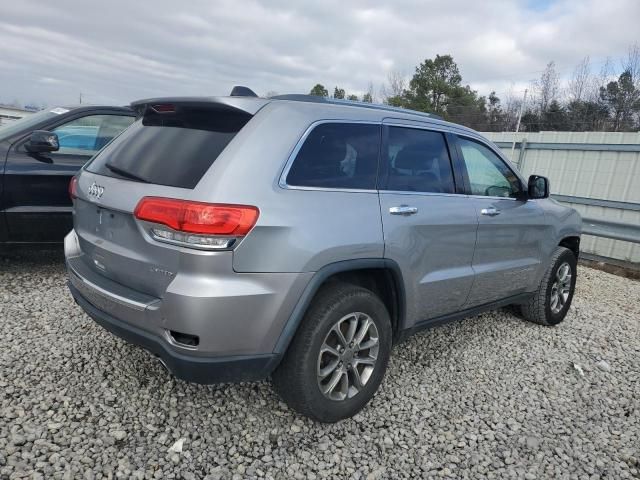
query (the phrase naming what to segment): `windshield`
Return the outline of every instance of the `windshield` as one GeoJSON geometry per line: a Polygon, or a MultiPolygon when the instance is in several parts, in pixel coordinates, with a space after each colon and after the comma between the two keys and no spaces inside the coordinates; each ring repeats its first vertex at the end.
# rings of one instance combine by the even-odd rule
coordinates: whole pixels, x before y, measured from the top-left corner
{"type": "Polygon", "coordinates": [[[30,128],[49,118],[55,117],[57,113],[51,110],[36,112],[6,125],[0,126],[0,142],[19,132],[30,128]]]}

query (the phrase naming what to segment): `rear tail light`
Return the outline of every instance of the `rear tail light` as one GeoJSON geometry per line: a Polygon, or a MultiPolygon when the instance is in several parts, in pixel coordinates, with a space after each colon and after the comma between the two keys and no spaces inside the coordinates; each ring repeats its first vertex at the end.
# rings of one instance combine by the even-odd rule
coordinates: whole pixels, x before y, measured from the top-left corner
{"type": "Polygon", "coordinates": [[[159,225],[151,227],[151,234],[156,240],[195,248],[208,249],[221,249],[230,248],[241,238],[247,235],[256,223],[260,212],[255,206],[221,204],[214,204],[158,197],[145,197],[137,204],[134,214],[137,219],[153,223],[159,225]]]}
{"type": "Polygon", "coordinates": [[[68,186],[68,190],[69,196],[72,200],[76,198],[77,198],[77,190],[78,180],[76,176],[73,176],[70,181],[68,186]]]}

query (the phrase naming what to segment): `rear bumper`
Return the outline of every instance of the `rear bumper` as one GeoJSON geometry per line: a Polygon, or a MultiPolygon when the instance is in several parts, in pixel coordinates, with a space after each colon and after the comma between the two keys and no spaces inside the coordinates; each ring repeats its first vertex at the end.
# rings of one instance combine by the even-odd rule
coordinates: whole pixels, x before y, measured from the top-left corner
{"type": "Polygon", "coordinates": [[[272,354],[220,357],[211,357],[193,356],[177,352],[168,347],[163,339],[123,321],[119,320],[100,310],[87,301],[72,283],[68,282],[69,289],[78,305],[97,323],[115,335],[131,343],[142,347],[161,358],[164,363],[171,372],[176,377],[186,381],[204,384],[261,380],[267,377],[279,363],[280,355],[272,354]]]}
{"type": "Polygon", "coordinates": [[[159,268],[171,270],[171,279],[166,286],[157,286],[156,263],[140,260],[140,255],[126,256],[127,251],[114,244],[104,246],[106,242],[94,245],[71,231],[65,239],[65,254],[69,279],[81,296],[94,307],[114,318],[166,342],[178,353],[196,357],[232,357],[259,356],[276,352],[276,344],[289,317],[312,273],[236,273],[232,267],[233,252],[177,252],[178,258],[168,267],[160,263],[159,268]],[[148,278],[150,288],[144,291],[132,287],[128,282],[127,275],[129,271],[140,280],[148,278]],[[196,337],[196,345],[179,341],[172,333],[196,337]]]}
{"type": "MultiPolygon", "coordinates": [[[[77,303],[99,324],[116,335],[145,348],[161,358],[169,370],[178,378],[198,383],[211,383],[260,380],[269,375],[280,359],[279,351],[274,348],[293,307],[306,283],[306,274],[289,273],[267,274],[238,274],[232,270],[232,252],[199,255],[186,252],[180,257],[180,267],[162,295],[157,297],[131,288],[100,273],[90,265],[96,260],[82,249],[77,234],[72,230],[65,239],[65,253],[70,290],[77,303]]],[[[101,253],[108,259],[111,252],[105,249],[101,253]]],[[[131,269],[143,268],[132,263],[131,269]]],[[[155,275],[152,270],[146,275],[155,275]]]]}

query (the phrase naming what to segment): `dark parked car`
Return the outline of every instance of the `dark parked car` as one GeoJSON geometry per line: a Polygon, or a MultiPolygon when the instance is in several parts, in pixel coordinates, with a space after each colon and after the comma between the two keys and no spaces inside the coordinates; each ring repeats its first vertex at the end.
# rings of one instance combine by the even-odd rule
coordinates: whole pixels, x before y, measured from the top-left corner
{"type": "Polygon", "coordinates": [[[72,206],[67,190],[70,179],[94,154],[136,120],[134,112],[127,107],[99,106],[81,106],[77,107],[59,107],[42,111],[0,128],[0,244],[17,243],[60,243],[72,227],[72,206]]]}

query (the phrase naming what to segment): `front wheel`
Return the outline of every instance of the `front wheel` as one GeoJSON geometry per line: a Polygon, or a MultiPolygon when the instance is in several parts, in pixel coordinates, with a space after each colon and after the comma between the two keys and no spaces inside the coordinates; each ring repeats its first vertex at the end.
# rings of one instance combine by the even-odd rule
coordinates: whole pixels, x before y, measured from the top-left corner
{"type": "Polygon", "coordinates": [[[545,273],[538,289],[530,300],[520,306],[520,311],[525,319],[542,325],[553,326],[563,321],[570,307],[574,293],[577,273],[577,259],[571,250],[563,247],[557,247],[552,256],[549,268],[545,273]]]}
{"type": "Polygon", "coordinates": [[[322,422],[334,422],[352,416],[365,406],[375,393],[384,375],[390,354],[392,339],[390,319],[386,307],[373,292],[358,286],[337,282],[323,287],[312,303],[282,362],[273,375],[273,385],[285,402],[296,411],[322,422]]]}

